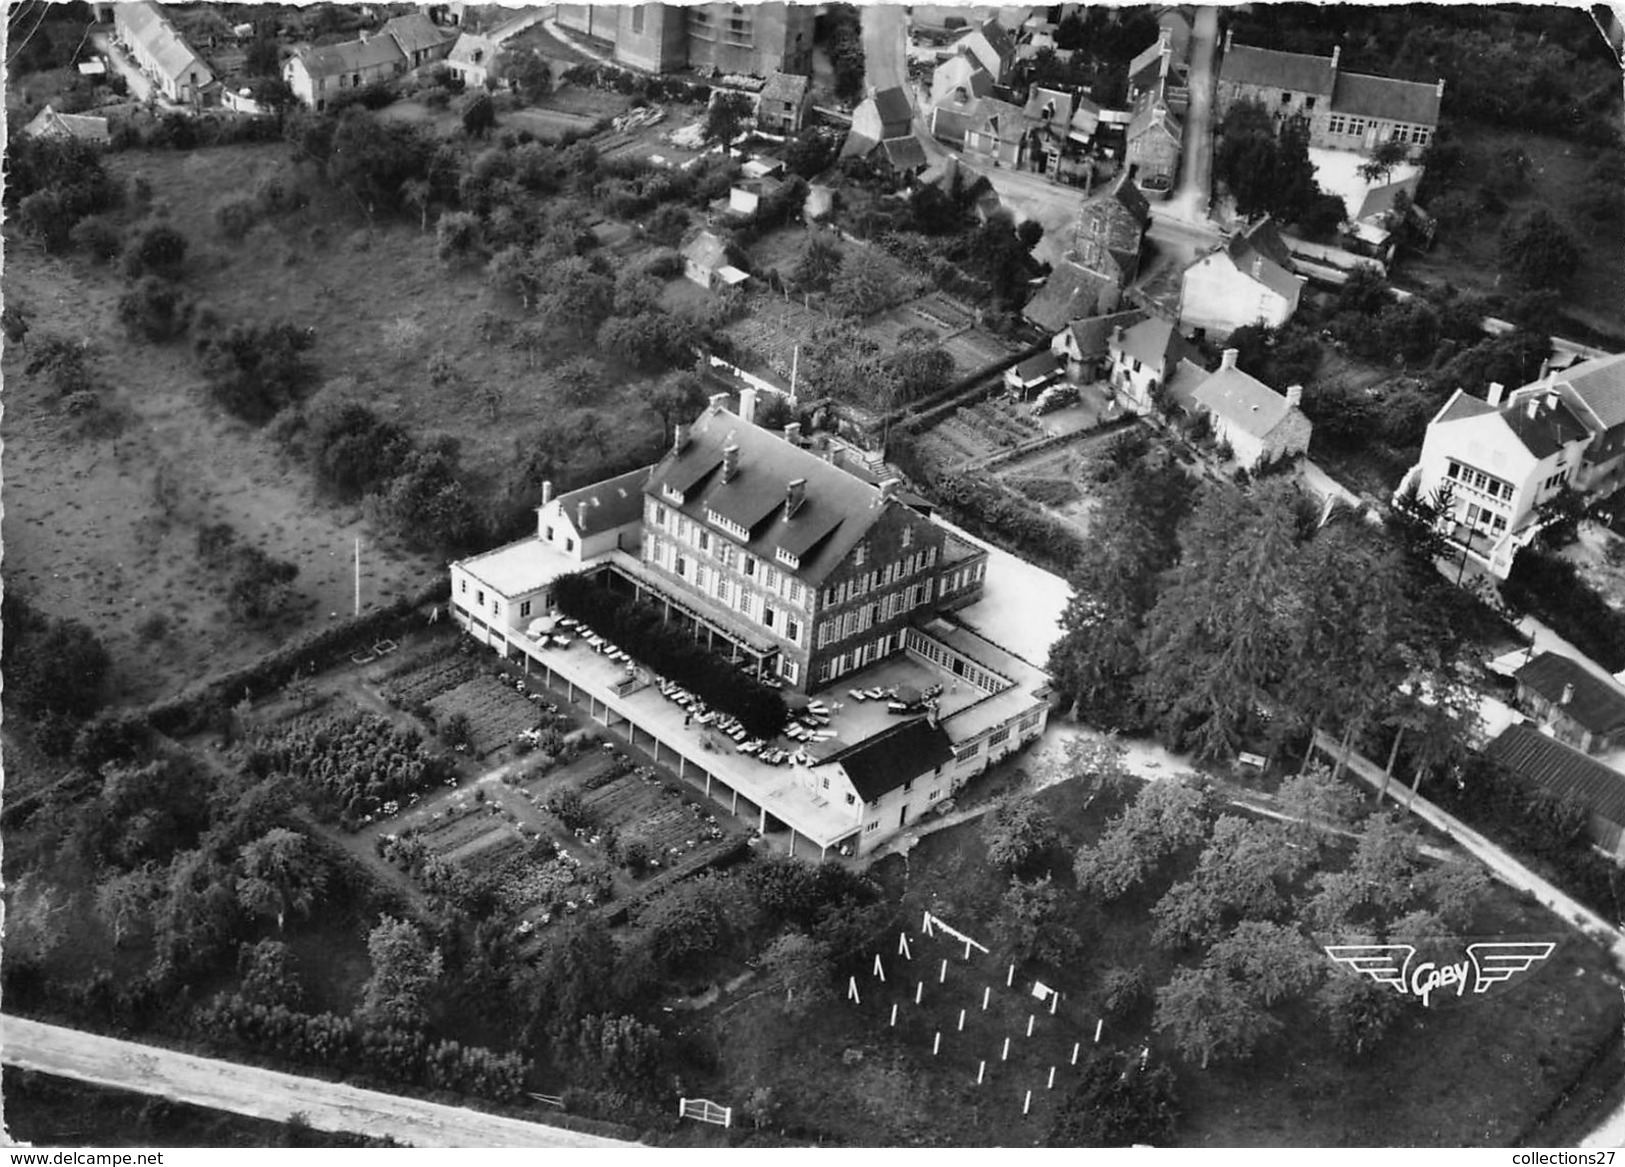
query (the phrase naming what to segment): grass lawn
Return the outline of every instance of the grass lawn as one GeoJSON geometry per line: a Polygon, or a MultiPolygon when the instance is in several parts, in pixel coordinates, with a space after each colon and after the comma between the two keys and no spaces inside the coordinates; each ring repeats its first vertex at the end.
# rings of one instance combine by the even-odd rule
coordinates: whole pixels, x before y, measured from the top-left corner
{"type": "MultiPolygon", "coordinates": [[[[1084,931],[1086,957],[1068,968],[1018,967],[1010,989],[991,928],[1004,880],[988,867],[978,826],[967,824],[924,838],[906,860],[888,858],[877,869],[910,932],[913,961],[898,958],[895,937],[885,943],[883,984],[870,972],[857,978],[861,1005],[847,1001],[822,1009],[814,1026],[787,1021],[777,990],[763,989],[705,1017],[721,1068],[707,1096],[737,1103],[765,1084],[783,1104],[782,1124],[790,1136],[864,1145],[1031,1145],[1042,1140],[1069,1076],[1072,1043],[1093,1044],[1102,975],[1111,966],[1140,967],[1150,986],[1166,983],[1176,961],[1151,943],[1148,909],[1171,880],[1167,878],[1107,908],[1096,924],[1082,903],[1075,923],[1084,931]],[[995,950],[967,961],[958,942],[918,935],[926,909],[995,950]],[[1063,991],[1053,1017],[1029,993],[1036,978],[1063,991]],[[1021,1114],[1028,1089],[1033,1091],[1030,1114],[1021,1114]],[[1047,1089],[1051,1065],[1056,1066],[1055,1091],[1047,1089]],[[974,1081],[985,1060],[984,1084],[974,1081]]],[[[1345,1146],[1506,1145],[1513,1142],[1579,1073],[1597,1047],[1610,1039],[1621,1019],[1618,987],[1601,952],[1550,916],[1498,885],[1472,927],[1472,935],[1559,939],[1554,957],[1498,994],[1437,1002],[1429,1012],[1412,1011],[1376,1050],[1356,1060],[1329,1051],[1319,1022],[1302,1002],[1276,1006],[1284,1027],[1249,1063],[1199,1069],[1151,1029],[1151,1008],[1104,1028],[1102,1046],[1175,1065],[1183,1114],[1175,1141],[1186,1146],[1345,1146]]],[[[1100,831],[1100,804],[1085,809],[1080,786],[1065,782],[1041,794],[1066,834],[1069,850],[1100,831]]],[[[1062,868],[1053,877],[1069,887],[1072,873],[1062,868]]]]}
{"type": "Polygon", "coordinates": [[[1467,175],[1481,175],[1508,206],[1504,216],[1485,215],[1470,228],[1446,224],[1432,253],[1408,256],[1401,267],[1405,276],[1431,283],[1450,283],[1461,289],[1481,293],[1503,291],[1497,273],[1498,236],[1501,226],[1537,204],[1545,203],[1566,226],[1578,245],[1580,261],[1564,294],[1562,312],[1625,345],[1625,233],[1616,225],[1598,225],[1571,208],[1599,151],[1561,138],[1465,123],[1458,127],[1459,137],[1468,154],[1467,175]],[[1524,150],[1532,162],[1528,183],[1521,188],[1504,179],[1506,167],[1496,160],[1498,151],[1516,146],[1524,150]]]}

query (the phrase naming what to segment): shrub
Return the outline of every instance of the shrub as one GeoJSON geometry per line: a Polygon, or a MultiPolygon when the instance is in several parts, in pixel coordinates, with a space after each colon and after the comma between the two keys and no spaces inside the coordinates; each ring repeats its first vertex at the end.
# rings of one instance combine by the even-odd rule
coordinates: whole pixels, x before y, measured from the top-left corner
{"type": "Polygon", "coordinates": [[[122,293],[117,304],[117,314],[120,321],[132,335],[160,343],[174,339],[185,333],[191,320],[193,305],[189,296],[180,287],[152,275],[142,277],[122,293]]]}
{"type": "Polygon", "coordinates": [[[216,205],[214,215],[217,228],[227,238],[234,241],[241,240],[256,223],[259,215],[259,205],[252,195],[237,194],[216,205]]]}
{"type": "Polygon", "coordinates": [[[124,251],[124,272],[134,280],[150,273],[169,279],[177,279],[181,275],[188,247],[186,237],[176,229],[164,223],[156,223],[137,230],[132,236],[124,251]]]}
{"type": "Polygon", "coordinates": [[[1506,582],[1501,585],[1502,596],[1514,609],[1534,614],[1611,673],[1625,668],[1625,618],[1581,578],[1572,563],[1529,547],[1518,552],[1506,582]]]}
{"type": "Polygon", "coordinates": [[[122,238],[116,227],[104,215],[87,216],[74,226],[70,234],[73,243],[95,261],[101,263],[117,258],[122,248],[122,238]]]}

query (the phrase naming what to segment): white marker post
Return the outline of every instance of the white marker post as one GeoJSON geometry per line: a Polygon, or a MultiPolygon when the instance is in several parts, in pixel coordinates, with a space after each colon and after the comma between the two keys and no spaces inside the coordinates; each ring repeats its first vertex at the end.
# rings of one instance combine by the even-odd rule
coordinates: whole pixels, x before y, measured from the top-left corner
{"type": "Polygon", "coordinates": [[[874,959],[874,975],[879,978],[883,984],[886,980],[881,959],[877,953],[874,959]]]}
{"type": "Polygon", "coordinates": [[[899,955],[911,961],[912,957],[906,933],[900,933],[899,948],[899,955]]]}
{"type": "Polygon", "coordinates": [[[973,942],[967,938],[965,941],[965,951],[964,958],[967,962],[970,958],[971,948],[973,942]]]}
{"type": "Polygon", "coordinates": [[[1012,963],[1007,974],[1007,987],[1011,987],[1013,983],[1014,966],[1012,963]]]}
{"type": "Polygon", "coordinates": [[[937,1056],[940,1050],[941,1032],[937,1031],[934,1036],[933,1051],[933,1056],[937,1056]]]}
{"type": "Polygon", "coordinates": [[[942,959],[939,975],[939,983],[945,983],[947,960],[942,959]]]}
{"type": "Polygon", "coordinates": [[[1055,1067],[1051,1066],[1049,1071],[1047,1089],[1053,1089],[1055,1076],[1055,1067]]]}
{"type": "Polygon", "coordinates": [[[1056,1014],[1060,992],[1057,990],[1052,990],[1050,997],[1050,1011],[1052,1015],[1056,1014]]]}
{"type": "Polygon", "coordinates": [[[1080,1050],[1081,1043],[1075,1042],[1071,1058],[1071,1065],[1076,1066],[1080,1050]]]}
{"type": "Polygon", "coordinates": [[[977,1084],[980,1085],[983,1083],[985,1071],[985,1060],[980,1060],[977,1077],[977,1084]]]}
{"type": "Polygon", "coordinates": [[[855,977],[849,977],[849,999],[856,1003],[861,1004],[861,999],[859,995],[855,980],[855,977]]]}
{"type": "Polygon", "coordinates": [[[894,1002],[891,1008],[890,1021],[890,1027],[896,1027],[898,1005],[894,1002]]]}
{"type": "Polygon", "coordinates": [[[1026,1093],[1024,1101],[1023,1112],[1024,1116],[1029,1114],[1032,1094],[1030,1088],[1026,1093]]]}
{"type": "Polygon", "coordinates": [[[1103,1026],[1103,1018],[1101,1019],[1097,1019],[1097,1025],[1094,1036],[1094,1043],[1098,1044],[1101,1037],[1103,1026]]]}
{"type": "Polygon", "coordinates": [[[917,986],[915,998],[915,1004],[917,1005],[921,1004],[923,989],[923,982],[917,982],[917,986]]]}
{"type": "Polygon", "coordinates": [[[963,1008],[959,1011],[958,1026],[958,1031],[962,1032],[964,1027],[966,1012],[963,1008]]]}
{"type": "Polygon", "coordinates": [[[1026,1036],[1030,1038],[1032,1036],[1034,1025],[1034,1015],[1030,1014],[1026,1032],[1026,1036]]]}
{"type": "Polygon", "coordinates": [[[1008,1035],[1004,1040],[1001,1056],[1001,1061],[1007,1060],[1008,1056],[1010,1041],[1008,1035]]]}
{"type": "Polygon", "coordinates": [[[988,1007],[990,994],[990,986],[984,987],[984,996],[982,1004],[982,1010],[986,1011],[988,1007]]]}

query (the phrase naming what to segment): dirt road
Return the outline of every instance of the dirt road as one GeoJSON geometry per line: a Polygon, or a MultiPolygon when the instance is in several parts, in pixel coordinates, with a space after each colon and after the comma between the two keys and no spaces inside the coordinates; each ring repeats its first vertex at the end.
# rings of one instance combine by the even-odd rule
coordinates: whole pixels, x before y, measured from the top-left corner
{"type": "Polygon", "coordinates": [[[416,1147],[472,1147],[627,1148],[639,1144],[248,1066],[121,1040],[6,1015],[0,1018],[0,1042],[5,1063],[55,1075],[280,1122],[298,1112],[315,1128],[391,1138],[416,1147]]]}

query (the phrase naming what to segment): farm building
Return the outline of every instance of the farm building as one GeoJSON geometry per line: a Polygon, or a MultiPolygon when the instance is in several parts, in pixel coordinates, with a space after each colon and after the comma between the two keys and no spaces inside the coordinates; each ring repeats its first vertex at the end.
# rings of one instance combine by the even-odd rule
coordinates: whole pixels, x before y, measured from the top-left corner
{"type": "Polygon", "coordinates": [[[284,65],[283,77],[295,94],[308,108],[320,111],[341,94],[392,78],[406,70],[408,59],[395,38],[382,34],[365,34],[358,40],[309,49],[290,58],[284,65]]]}
{"type": "Polygon", "coordinates": [[[867,852],[991,763],[1043,733],[1050,687],[1044,671],[991,643],[950,613],[980,596],[988,556],[904,501],[891,482],[867,482],[753,422],[755,394],[746,392],[735,415],[718,395],[694,423],[677,426],[673,446],[657,465],[550,500],[539,509],[536,536],[451,565],[452,616],[473,638],[585,697],[592,714],[702,776],[707,787],[759,811],[762,830],[784,829],[822,855],[832,848],[867,852]],[[637,663],[633,644],[606,656],[578,642],[565,648],[532,633],[554,580],[578,572],[648,605],[746,672],[820,704],[825,725],[783,762],[754,756],[768,744],[735,751],[703,737],[637,663]]]}
{"type": "Polygon", "coordinates": [[[1502,731],[1484,750],[1484,756],[1544,789],[1579,804],[1587,813],[1589,837],[1594,844],[1616,860],[1625,859],[1625,775],[1527,724],[1515,724],[1502,731]]]}
{"type": "Polygon", "coordinates": [[[1547,651],[1538,654],[1514,674],[1518,706],[1540,722],[1556,738],[1589,754],[1616,749],[1625,739],[1625,691],[1595,676],[1570,657],[1547,651]]]}
{"type": "Polygon", "coordinates": [[[58,113],[48,104],[19,131],[24,136],[57,139],[75,139],[106,146],[110,139],[107,117],[58,113]]]}

